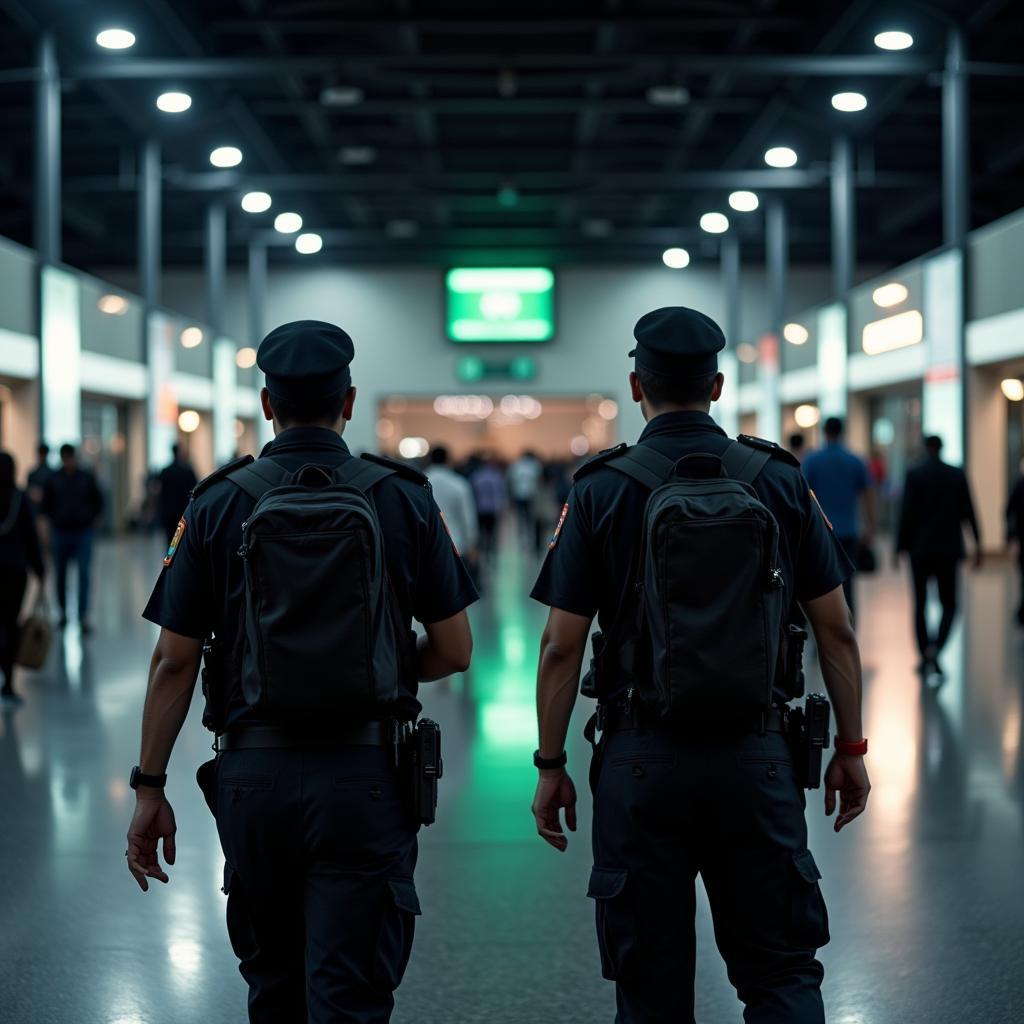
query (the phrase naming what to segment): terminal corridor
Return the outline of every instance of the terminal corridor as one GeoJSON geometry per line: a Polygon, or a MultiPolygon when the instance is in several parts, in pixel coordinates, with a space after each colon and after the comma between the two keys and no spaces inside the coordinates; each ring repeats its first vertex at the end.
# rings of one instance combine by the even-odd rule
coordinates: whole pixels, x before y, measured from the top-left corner
{"type": "MultiPolygon", "coordinates": [[[[809,794],[808,820],[831,920],[832,943],[824,949],[826,1009],[835,1024],[927,1024],[981,1019],[990,1024],[1019,1021],[1024,998],[1024,750],[1024,637],[1010,622],[1016,585],[1007,564],[994,560],[979,573],[965,574],[965,614],[945,657],[948,677],[939,689],[923,688],[916,673],[906,581],[889,571],[859,583],[873,790],[868,813],[837,837],[820,809],[821,791],[809,794]]],[[[4,843],[0,848],[0,896],[6,911],[0,935],[0,1019],[41,1024],[190,1024],[244,1021],[245,990],[225,935],[221,856],[216,831],[192,777],[210,745],[195,705],[170,766],[168,793],[178,819],[178,853],[170,884],[141,895],[123,865],[124,834],[133,801],[123,767],[134,762],[145,675],[156,630],[139,617],[162,556],[156,540],[103,542],[98,550],[96,633],[85,639],[69,626],[44,671],[19,677],[26,704],[0,719],[4,843]]],[[[471,672],[422,689],[426,713],[443,723],[445,766],[438,823],[422,831],[417,885],[424,912],[394,1018],[400,1024],[607,1022],[614,1014],[613,986],[601,980],[590,903],[584,896],[590,864],[588,762],[581,703],[572,730],[569,767],[582,798],[580,828],[561,857],[537,838],[529,811],[535,773],[529,759],[536,741],[533,695],[537,647],[545,610],[525,597],[536,569],[507,540],[483,600],[471,610],[477,648],[471,672]]],[[[697,1019],[739,1022],[741,1013],[716,952],[705,900],[698,910],[697,1019]]],[[[817,688],[809,655],[808,689],[817,688]]]]}

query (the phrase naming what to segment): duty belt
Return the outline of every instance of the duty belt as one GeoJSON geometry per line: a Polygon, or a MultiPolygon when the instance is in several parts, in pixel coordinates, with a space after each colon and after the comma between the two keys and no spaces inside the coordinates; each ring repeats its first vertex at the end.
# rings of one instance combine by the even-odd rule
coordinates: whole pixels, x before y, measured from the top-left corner
{"type": "Polygon", "coordinates": [[[669,723],[655,713],[634,701],[631,708],[621,705],[599,705],[595,726],[603,733],[627,730],[651,730],[671,732],[683,735],[739,735],[745,733],[786,732],[786,713],[784,708],[772,707],[760,715],[749,718],[734,720],[669,723]]]}
{"type": "Polygon", "coordinates": [[[239,726],[217,736],[213,748],[217,752],[260,749],[330,749],[351,746],[367,746],[396,747],[400,745],[408,733],[408,724],[392,721],[373,721],[326,731],[265,725],[239,726]]]}

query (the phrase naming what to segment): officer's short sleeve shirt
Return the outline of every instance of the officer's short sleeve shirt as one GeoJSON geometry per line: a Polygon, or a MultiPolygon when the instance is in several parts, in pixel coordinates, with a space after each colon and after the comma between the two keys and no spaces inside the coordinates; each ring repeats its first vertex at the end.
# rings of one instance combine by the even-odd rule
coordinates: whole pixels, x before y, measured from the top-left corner
{"type": "MultiPolygon", "coordinates": [[[[633,612],[627,592],[638,577],[644,508],[650,491],[614,469],[598,466],[582,476],[574,486],[550,542],[532,597],[544,604],[588,618],[597,617],[600,631],[613,636],[617,625],[633,612]]],[[[815,599],[840,586],[852,573],[852,565],[834,537],[799,468],[782,457],[773,457],[753,484],[758,495],[775,516],[780,526],[780,559],[790,616],[794,615],[796,603],[815,599]]],[[[705,413],[685,412],[662,415],[651,421],[639,440],[674,460],[697,452],[721,455],[732,442],[705,413]]]]}
{"type": "MultiPolygon", "coordinates": [[[[176,633],[201,640],[213,634],[221,650],[231,650],[236,640],[245,584],[238,551],[244,521],[254,506],[253,500],[228,480],[220,480],[203,489],[188,505],[164,559],[163,567],[143,617],[176,633]]],[[[371,492],[384,540],[389,577],[406,631],[413,618],[427,625],[454,616],[478,599],[475,587],[449,536],[429,488],[409,478],[395,475],[379,483],[371,492]]],[[[339,436],[327,430],[297,428],[284,432],[263,451],[293,472],[308,463],[332,467],[351,457],[339,436]]],[[[226,724],[253,723],[257,720],[238,691],[228,695],[226,724]]],[[[380,711],[411,719],[419,710],[414,684],[395,706],[380,711]]]]}

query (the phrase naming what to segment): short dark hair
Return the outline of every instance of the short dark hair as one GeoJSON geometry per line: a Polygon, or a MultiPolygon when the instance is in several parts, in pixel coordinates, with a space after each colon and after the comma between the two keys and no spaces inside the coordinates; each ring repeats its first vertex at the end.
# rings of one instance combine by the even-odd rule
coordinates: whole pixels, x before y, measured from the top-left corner
{"type": "Polygon", "coordinates": [[[937,435],[930,435],[925,438],[924,442],[926,450],[933,455],[938,455],[941,451],[943,447],[943,439],[937,435]]]}
{"type": "Polygon", "coordinates": [[[447,448],[442,445],[438,445],[431,450],[430,455],[430,463],[433,465],[445,465],[449,460],[449,453],[447,448]]]}
{"type": "Polygon", "coordinates": [[[803,434],[799,433],[794,433],[789,438],[789,448],[792,450],[798,450],[803,448],[805,443],[805,438],[803,434]]]}
{"type": "Polygon", "coordinates": [[[270,405],[277,420],[283,426],[316,424],[321,423],[335,423],[340,416],[348,395],[349,388],[326,397],[313,399],[287,399],[271,394],[270,405]]]}
{"type": "Polygon", "coordinates": [[[37,453],[41,458],[45,459],[49,455],[50,451],[49,445],[42,441],[37,448],[37,453]]]}
{"type": "Polygon", "coordinates": [[[824,431],[826,437],[831,438],[837,438],[841,436],[844,428],[843,422],[840,418],[832,416],[825,420],[824,431]]]}
{"type": "Polygon", "coordinates": [[[173,457],[177,458],[180,452],[180,444],[174,443],[171,447],[171,452],[173,457]]]}
{"type": "Polygon", "coordinates": [[[635,371],[644,395],[654,406],[671,405],[688,406],[709,404],[718,371],[693,378],[676,378],[655,373],[645,368],[637,367],[635,371]]]}
{"type": "Polygon", "coordinates": [[[76,450],[74,446],[68,443],[66,443],[61,445],[59,452],[61,459],[68,458],[73,458],[76,454],[76,450]]]}

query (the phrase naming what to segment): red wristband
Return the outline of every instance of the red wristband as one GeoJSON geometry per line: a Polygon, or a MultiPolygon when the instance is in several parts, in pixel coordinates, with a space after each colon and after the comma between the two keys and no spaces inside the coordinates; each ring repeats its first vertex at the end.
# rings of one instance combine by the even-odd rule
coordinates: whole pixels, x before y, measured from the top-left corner
{"type": "Polygon", "coordinates": [[[854,741],[844,740],[837,737],[834,742],[834,747],[837,753],[848,756],[862,756],[866,755],[868,748],[868,742],[866,738],[854,741]]]}

